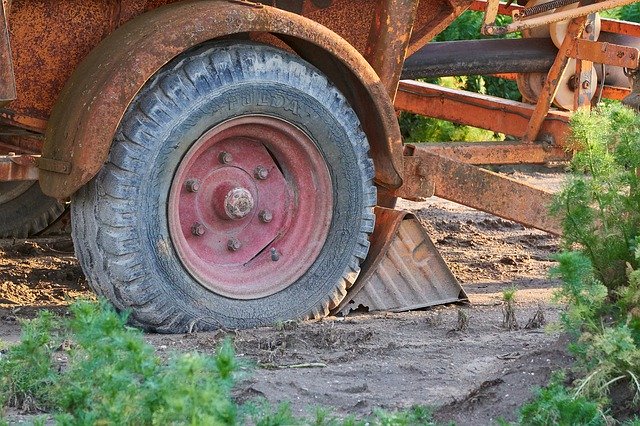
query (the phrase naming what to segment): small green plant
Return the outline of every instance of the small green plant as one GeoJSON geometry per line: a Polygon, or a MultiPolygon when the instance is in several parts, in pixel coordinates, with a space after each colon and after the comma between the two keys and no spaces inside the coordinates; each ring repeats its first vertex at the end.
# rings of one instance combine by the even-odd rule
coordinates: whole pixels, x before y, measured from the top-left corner
{"type": "Polygon", "coordinates": [[[538,426],[559,425],[563,426],[582,425],[588,425],[597,426],[606,424],[606,419],[596,403],[592,402],[581,396],[577,396],[563,385],[564,378],[563,374],[555,374],[548,386],[537,390],[534,400],[522,407],[520,411],[519,423],[523,425],[538,426]]]}
{"type": "Polygon", "coordinates": [[[519,329],[519,327],[516,316],[515,311],[515,301],[517,290],[514,286],[506,289],[502,293],[502,306],[503,318],[502,327],[507,329],[511,331],[519,329]]]}
{"type": "Polygon", "coordinates": [[[26,412],[35,412],[50,409],[54,404],[51,389],[55,384],[58,378],[53,361],[52,355],[56,345],[56,322],[52,313],[44,311],[40,313],[37,318],[23,322],[22,334],[20,343],[10,347],[0,360],[0,401],[7,405],[18,408],[26,412]]]}

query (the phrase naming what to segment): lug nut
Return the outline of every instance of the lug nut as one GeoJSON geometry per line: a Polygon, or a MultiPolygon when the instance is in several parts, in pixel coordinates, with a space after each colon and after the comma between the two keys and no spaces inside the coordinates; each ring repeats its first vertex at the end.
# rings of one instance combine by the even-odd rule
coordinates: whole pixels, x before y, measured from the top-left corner
{"type": "Polygon", "coordinates": [[[228,250],[234,252],[240,249],[242,246],[241,242],[237,239],[236,238],[232,238],[228,240],[227,245],[228,250]]]}
{"type": "Polygon", "coordinates": [[[255,178],[259,180],[263,180],[267,179],[269,173],[267,169],[263,166],[259,165],[261,166],[257,166],[254,172],[254,174],[255,178]]]}
{"type": "Polygon", "coordinates": [[[233,160],[233,158],[231,154],[225,151],[223,151],[219,154],[218,158],[221,164],[228,164],[232,162],[233,160]]]}
{"type": "Polygon", "coordinates": [[[185,184],[187,190],[194,193],[199,191],[200,187],[200,181],[196,179],[190,179],[192,180],[188,180],[185,184]]]}
{"type": "Polygon", "coordinates": [[[280,253],[278,252],[276,248],[271,248],[270,250],[271,256],[271,260],[274,261],[278,261],[280,257],[280,253]]]}
{"type": "Polygon", "coordinates": [[[202,236],[204,235],[206,231],[204,226],[203,225],[199,223],[192,224],[191,231],[194,236],[202,236]]]}
{"type": "Polygon", "coordinates": [[[272,213],[270,211],[266,210],[263,210],[259,212],[259,220],[264,223],[269,223],[272,221],[273,217],[272,213]]]}

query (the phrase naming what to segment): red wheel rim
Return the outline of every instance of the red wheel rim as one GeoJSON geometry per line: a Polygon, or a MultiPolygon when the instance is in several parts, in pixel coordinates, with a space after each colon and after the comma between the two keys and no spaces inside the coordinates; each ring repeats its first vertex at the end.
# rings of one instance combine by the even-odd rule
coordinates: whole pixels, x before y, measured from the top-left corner
{"type": "Polygon", "coordinates": [[[312,140],[296,126],[276,118],[264,116],[245,116],[227,121],[206,132],[188,151],[182,160],[171,185],[168,209],[168,220],[171,239],[182,264],[201,285],[223,296],[239,299],[252,299],[268,296],[284,289],[301,277],[315,261],[326,240],[332,216],[332,187],[330,175],[323,157],[312,140]]]}

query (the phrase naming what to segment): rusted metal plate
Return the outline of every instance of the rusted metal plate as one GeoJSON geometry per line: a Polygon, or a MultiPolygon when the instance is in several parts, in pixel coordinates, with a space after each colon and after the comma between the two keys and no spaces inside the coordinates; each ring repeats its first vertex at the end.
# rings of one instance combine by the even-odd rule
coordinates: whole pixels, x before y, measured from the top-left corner
{"type": "MultiPolygon", "coordinates": [[[[395,102],[395,107],[400,110],[451,121],[516,136],[522,135],[535,108],[531,105],[490,96],[446,88],[432,84],[404,80],[400,82],[399,89],[395,102]]],[[[567,112],[553,111],[548,114],[542,125],[542,132],[548,134],[558,143],[564,140],[567,134],[570,116],[567,112]]]]}
{"type": "MultiPolygon", "coordinates": [[[[542,189],[472,165],[466,164],[434,154],[417,146],[412,148],[411,156],[420,158],[421,164],[417,170],[420,175],[433,182],[433,195],[479,210],[538,229],[557,235],[561,234],[562,227],[559,219],[550,216],[549,210],[554,194],[542,189]]],[[[423,198],[425,194],[402,194],[406,199],[423,198]]]]}
{"type": "Polygon", "coordinates": [[[25,155],[10,155],[8,156],[0,155],[0,182],[13,181],[29,181],[38,179],[38,169],[36,163],[37,156],[25,155]]]}
{"type": "Polygon", "coordinates": [[[2,113],[5,122],[17,123],[35,130],[44,131],[47,118],[60,90],[77,65],[98,42],[115,28],[114,17],[120,1],[110,0],[87,1],[81,0],[49,1],[45,0],[12,0],[9,20],[18,97],[2,113]]]}
{"type": "Polygon", "coordinates": [[[474,165],[497,165],[520,164],[545,164],[550,162],[565,161],[571,159],[571,154],[560,147],[547,145],[542,143],[528,144],[513,142],[449,142],[447,143],[433,143],[417,145],[413,144],[405,145],[405,155],[413,155],[416,149],[425,151],[457,161],[474,165]]]}
{"type": "Polygon", "coordinates": [[[370,255],[363,266],[362,272],[356,284],[351,288],[343,301],[334,311],[346,315],[353,310],[365,308],[370,311],[402,311],[468,300],[467,295],[451,272],[419,221],[411,213],[390,209],[376,208],[376,229],[371,239],[370,255]]]}
{"type": "Polygon", "coordinates": [[[583,39],[579,39],[571,48],[568,53],[568,57],[585,60],[597,63],[633,69],[638,68],[639,62],[639,52],[637,48],[613,44],[605,42],[597,42],[583,39]]]}
{"type": "Polygon", "coordinates": [[[463,12],[470,6],[473,0],[432,0],[426,1],[424,0],[419,2],[415,23],[407,53],[410,56],[429,42],[437,35],[446,28],[463,12]]]}
{"type": "Polygon", "coordinates": [[[154,10],[127,23],[110,35],[82,62],[66,85],[52,114],[43,149],[43,157],[72,162],[70,175],[64,175],[42,171],[40,184],[46,194],[59,198],[66,198],[95,175],[106,159],[112,139],[121,118],[130,102],[151,75],[175,56],[193,46],[225,35],[255,32],[266,32],[278,35],[303,57],[331,76],[355,108],[372,147],[372,155],[376,170],[376,183],[394,188],[401,184],[400,174],[402,157],[401,136],[393,107],[385,88],[372,68],[351,45],[326,28],[303,17],[266,6],[258,8],[234,3],[215,1],[197,1],[173,4],[154,10]]]}
{"type": "Polygon", "coordinates": [[[16,98],[16,90],[12,56],[11,53],[10,39],[8,30],[7,17],[4,10],[4,1],[0,5],[0,106],[2,106],[16,98]]]}

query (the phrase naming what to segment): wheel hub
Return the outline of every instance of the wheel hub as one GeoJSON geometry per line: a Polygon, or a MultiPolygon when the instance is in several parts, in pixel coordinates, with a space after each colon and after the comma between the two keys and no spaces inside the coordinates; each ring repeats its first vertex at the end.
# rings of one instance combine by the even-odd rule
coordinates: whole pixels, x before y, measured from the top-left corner
{"type": "Polygon", "coordinates": [[[209,130],[187,151],[174,177],[169,195],[168,218],[171,239],[182,264],[201,285],[217,293],[231,298],[248,299],[263,297],[284,289],[305,273],[312,265],[324,244],[331,221],[333,200],[331,179],[323,157],[311,139],[297,127],[279,119],[261,116],[248,116],[230,120],[209,130]]]}
{"type": "Polygon", "coordinates": [[[254,201],[250,192],[246,188],[238,187],[240,188],[235,188],[229,191],[225,197],[224,202],[224,208],[225,212],[230,219],[241,219],[248,215],[254,209],[254,201]]]}

